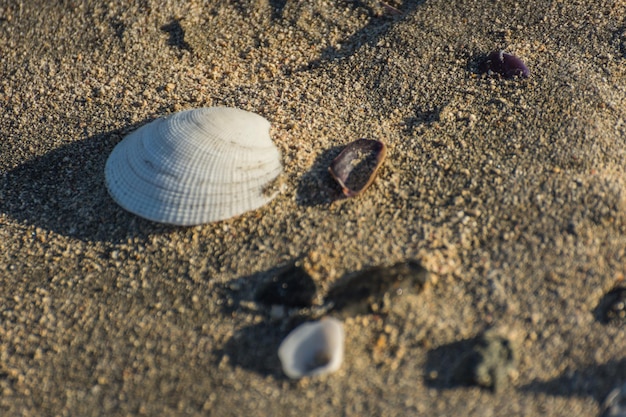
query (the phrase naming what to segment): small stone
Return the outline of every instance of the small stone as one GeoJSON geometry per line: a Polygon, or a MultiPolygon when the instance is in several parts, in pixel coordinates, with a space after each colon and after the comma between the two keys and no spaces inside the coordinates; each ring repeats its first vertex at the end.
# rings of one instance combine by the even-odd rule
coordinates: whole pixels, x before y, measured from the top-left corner
{"type": "Polygon", "coordinates": [[[518,76],[518,77],[527,78],[530,76],[530,71],[521,59],[513,55],[500,50],[495,50],[488,55],[486,59],[481,65],[481,71],[486,72],[491,71],[499,74],[506,78],[512,78],[518,76]]]}

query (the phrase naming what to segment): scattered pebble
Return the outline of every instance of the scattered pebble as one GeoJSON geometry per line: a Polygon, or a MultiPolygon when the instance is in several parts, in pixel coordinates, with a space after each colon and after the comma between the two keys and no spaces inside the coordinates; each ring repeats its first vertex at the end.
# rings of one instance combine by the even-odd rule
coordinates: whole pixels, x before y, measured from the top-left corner
{"type": "Polygon", "coordinates": [[[491,71],[499,74],[506,78],[512,78],[518,76],[524,78],[528,78],[530,75],[530,71],[521,59],[513,55],[500,50],[491,52],[481,66],[481,70],[484,72],[491,71]]]}

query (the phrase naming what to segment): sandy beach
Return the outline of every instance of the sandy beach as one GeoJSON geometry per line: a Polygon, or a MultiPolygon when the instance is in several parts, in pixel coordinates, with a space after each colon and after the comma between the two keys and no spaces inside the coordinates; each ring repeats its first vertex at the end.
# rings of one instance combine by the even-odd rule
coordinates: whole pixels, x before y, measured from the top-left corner
{"type": "Polygon", "coordinates": [[[603,324],[600,305],[607,292],[624,283],[626,267],[626,1],[400,0],[327,0],[85,1],[0,0],[0,373],[0,416],[599,416],[607,393],[626,381],[625,323],[603,324]],[[120,208],[107,193],[103,169],[110,152],[128,133],[153,120],[185,109],[229,105],[267,117],[284,165],[285,190],[266,206],[229,220],[193,227],[168,226],[142,219],[120,208]],[[297,259],[318,286],[317,306],[331,287],[355,271],[416,258],[434,278],[427,290],[397,297],[383,314],[366,314],[344,319],[346,357],[338,373],[292,381],[283,374],[276,350],[293,325],[287,317],[277,317],[253,298],[261,283],[279,268],[297,259]],[[454,382],[455,365],[478,335],[490,328],[502,329],[515,343],[519,361],[502,391],[454,382]],[[388,155],[373,185],[357,198],[345,199],[327,171],[330,163],[347,144],[361,137],[385,142],[388,155]],[[531,77],[509,79],[479,70],[487,53],[503,49],[523,59],[531,77]]]}

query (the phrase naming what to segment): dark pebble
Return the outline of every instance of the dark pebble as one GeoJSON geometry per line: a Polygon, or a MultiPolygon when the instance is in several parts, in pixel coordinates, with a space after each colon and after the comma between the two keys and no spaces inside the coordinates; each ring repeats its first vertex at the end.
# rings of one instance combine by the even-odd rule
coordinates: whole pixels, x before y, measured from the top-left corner
{"type": "Polygon", "coordinates": [[[301,266],[294,264],[290,264],[274,273],[271,277],[261,284],[255,295],[255,300],[266,305],[279,305],[296,308],[303,308],[310,307],[314,300],[317,289],[317,286],[312,278],[301,266]]]}
{"type": "Polygon", "coordinates": [[[364,270],[351,274],[339,280],[337,284],[329,291],[325,301],[332,306],[331,311],[350,316],[370,313],[372,304],[381,302],[386,294],[397,296],[407,292],[421,291],[430,280],[430,274],[418,261],[410,260],[386,267],[380,266],[364,270]]]}
{"type": "Polygon", "coordinates": [[[506,78],[512,78],[518,76],[524,78],[528,78],[530,75],[530,71],[521,59],[513,55],[500,50],[491,52],[481,66],[481,71],[486,72],[491,71],[499,74],[506,78]]]}

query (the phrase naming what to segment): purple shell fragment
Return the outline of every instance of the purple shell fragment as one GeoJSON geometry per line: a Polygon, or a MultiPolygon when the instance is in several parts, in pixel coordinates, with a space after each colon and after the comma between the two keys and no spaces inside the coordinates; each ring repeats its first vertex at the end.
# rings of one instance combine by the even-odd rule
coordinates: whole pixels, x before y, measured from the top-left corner
{"type": "Polygon", "coordinates": [[[342,188],[343,194],[347,197],[352,197],[357,195],[364,191],[374,180],[377,172],[385,158],[386,152],[386,146],[380,141],[364,139],[359,139],[349,144],[332,162],[329,168],[329,172],[342,188]]]}
{"type": "Polygon", "coordinates": [[[490,53],[481,67],[484,72],[491,71],[499,74],[506,78],[512,78],[516,76],[524,78],[528,78],[530,74],[530,71],[521,59],[513,55],[500,50],[497,50],[490,53]]]}

